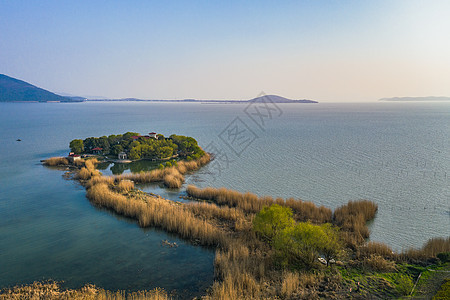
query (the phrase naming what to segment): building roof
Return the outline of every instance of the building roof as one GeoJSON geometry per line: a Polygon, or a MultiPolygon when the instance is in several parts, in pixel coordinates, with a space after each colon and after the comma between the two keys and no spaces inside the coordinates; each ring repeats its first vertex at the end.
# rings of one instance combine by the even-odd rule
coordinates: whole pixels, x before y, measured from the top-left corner
{"type": "Polygon", "coordinates": [[[152,132],[150,133],[149,134],[153,135],[158,133],[155,132],[152,132]]]}

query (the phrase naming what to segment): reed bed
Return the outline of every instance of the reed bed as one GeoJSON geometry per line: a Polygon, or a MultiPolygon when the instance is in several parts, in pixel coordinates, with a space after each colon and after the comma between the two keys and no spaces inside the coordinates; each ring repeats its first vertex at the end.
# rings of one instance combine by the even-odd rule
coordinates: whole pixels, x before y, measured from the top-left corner
{"type": "Polygon", "coordinates": [[[128,192],[134,189],[135,187],[135,185],[133,181],[127,180],[121,180],[116,187],[116,190],[121,193],[128,192]]]}
{"type": "Polygon", "coordinates": [[[166,300],[171,299],[163,289],[158,288],[148,291],[141,291],[128,293],[124,291],[108,291],[89,284],[77,289],[62,289],[59,283],[55,282],[34,282],[34,283],[0,290],[0,299],[10,300],[19,299],[50,299],[67,300],[71,299],[80,300],[105,300],[109,299],[120,300],[166,300]]]}
{"type": "Polygon", "coordinates": [[[395,254],[390,247],[385,244],[380,242],[370,241],[365,245],[358,248],[357,255],[360,258],[369,258],[374,255],[376,255],[385,258],[391,258],[395,256],[395,254]]]}
{"type": "Polygon", "coordinates": [[[294,218],[298,221],[310,221],[314,223],[320,223],[331,222],[332,218],[332,213],[330,209],[322,206],[318,207],[311,202],[305,202],[301,200],[297,200],[290,198],[285,201],[280,198],[274,199],[268,196],[260,197],[251,193],[242,193],[224,188],[213,188],[209,187],[202,189],[192,185],[187,186],[187,194],[198,199],[209,200],[221,205],[225,205],[229,207],[235,207],[240,209],[247,213],[258,213],[263,207],[277,204],[291,208],[294,213],[294,218]]]}
{"type": "Polygon", "coordinates": [[[197,170],[209,162],[210,158],[209,154],[206,154],[197,160],[193,161],[180,161],[174,166],[162,169],[157,169],[147,172],[128,174],[119,175],[115,176],[115,180],[130,180],[136,183],[150,183],[163,182],[167,187],[172,188],[180,188],[184,181],[184,174],[197,170]]]}
{"type": "Polygon", "coordinates": [[[54,157],[44,160],[43,164],[47,166],[62,166],[69,165],[69,162],[67,158],[61,157],[54,157]]]}
{"type": "Polygon", "coordinates": [[[411,261],[415,262],[420,261],[425,261],[430,258],[435,258],[439,253],[450,252],[450,237],[445,238],[432,238],[427,241],[421,249],[415,249],[411,248],[403,251],[397,256],[400,261],[411,261]]]}
{"type": "Polygon", "coordinates": [[[263,291],[263,284],[267,267],[265,259],[257,252],[250,253],[249,249],[245,246],[241,244],[230,244],[227,250],[223,251],[220,250],[216,251],[215,266],[216,276],[222,281],[216,281],[213,285],[210,294],[206,299],[260,299],[263,291]]]}
{"type": "Polygon", "coordinates": [[[374,218],[378,209],[378,205],[373,202],[366,200],[361,200],[359,201],[349,201],[347,204],[340,207],[335,210],[333,217],[334,222],[342,229],[342,236],[347,246],[354,250],[366,240],[370,236],[370,232],[366,224],[366,223],[374,218]]]}
{"type": "Polygon", "coordinates": [[[294,292],[298,289],[300,282],[300,277],[299,273],[289,272],[291,271],[287,271],[283,274],[283,278],[281,288],[281,292],[283,296],[287,298],[291,297],[294,292]]]}
{"type": "Polygon", "coordinates": [[[152,197],[147,197],[147,202],[134,200],[113,191],[109,187],[106,183],[97,183],[87,190],[87,196],[94,204],[114,210],[117,214],[136,219],[141,227],[158,227],[170,232],[178,234],[183,238],[197,240],[202,244],[210,246],[224,245],[226,246],[228,238],[224,232],[203,220],[195,217],[193,213],[170,201],[152,197]]]}
{"type": "Polygon", "coordinates": [[[201,216],[208,219],[221,219],[225,220],[234,221],[245,219],[244,213],[240,209],[225,207],[220,207],[214,204],[207,203],[201,202],[203,203],[194,203],[186,205],[186,208],[193,212],[197,216],[201,216]]]}

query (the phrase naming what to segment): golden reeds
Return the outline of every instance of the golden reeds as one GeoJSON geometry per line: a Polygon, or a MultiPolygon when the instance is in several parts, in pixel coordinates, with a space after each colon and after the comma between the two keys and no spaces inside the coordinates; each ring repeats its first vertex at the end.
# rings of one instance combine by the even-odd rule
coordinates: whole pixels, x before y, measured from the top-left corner
{"type": "Polygon", "coordinates": [[[196,170],[203,166],[210,161],[210,156],[206,154],[197,160],[187,162],[183,161],[178,162],[176,166],[169,167],[162,169],[157,169],[147,172],[128,174],[119,175],[115,176],[115,180],[122,180],[124,179],[133,181],[136,183],[148,183],[163,182],[167,187],[172,188],[180,188],[184,181],[184,176],[182,176],[188,172],[191,172],[196,170]]]}
{"type": "Polygon", "coordinates": [[[146,202],[128,198],[111,190],[107,183],[99,183],[90,187],[87,192],[87,197],[94,203],[103,207],[109,208],[121,215],[136,219],[141,227],[158,227],[170,232],[179,234],[182,238],[191,239],[198,239],[203,245],[226,245],[227,236],[219,229],[208,223],[204,220],[195,217],[193,213],[183,207],[176,204],[168,200],[164,200],[153,197],[147,197],[146,202]]]}
{"type": "Polygon", "coordinates": [[[311,202],[305,202],[301,200],[295,200],[292,198],[285,200],[278,198],[275,200],[271,197],[266,196],[260,197],[251,193],[242,193],[224,188],[213,188],[209,187],[202,189],[192,185],[187,186],[187,193],[194,198],[213,201],[220,205],[225,205],[231,207],[236,207],[248,213],[255,213],[260,211],[264,207],[276,203],[280,205],[292,208],[294,214],[294,218],[298,221],[310,221],[314,223],[322,223],[331,222],[332,213],[331,210],[322,206],[318,207],[311,202]]]}
{"type": "Polygon", "coordinates": [[[359,201],[349,201],[347,204],[340,207],[335,210],[333,217],[335,224],[339,226],[342,230],[342,236],[348,247],[354,249],[365,241],[369,237],[370,233],[366,223],[374,218],[378,209],[378,205],[373,202],[366,200],[361,200],[359,201]]]}
{"type": "Polygon", "coordinates": [[[380,256],[386,258],[390,258],[394,256],[395,255],[391,248],[385,244],[380,242],[377,242],[371,241],[365,245],[358,248],[357,254],[359,258],[368,258],[374,255],[380,256]]]}
{"type": "Polygon", "coordinates": [[[283,274],[283,278],[281,288],[281,292],[283,296],[287,298],[291,297],[294,292],[298,289],[300,282],[300,277],[298,273],[294,273],[289,271],[287,271],[283,274]]]}
{"type": "Polygon", "coordinates": [[[411,261],[424,261],[430,258],[436,257],[437,254],[445,252],[450,252],[450,237],[445,238],[432,238],[427,241],[421,249],[415,249],[411,248],[403,251],[398,255],[398,260],[411,261]]]}
{"type": "Polygon", "coordinates": [[[67,158],[61,157],[54,157],[44,160],[43,164],[47,166],[60,166],[69,165],[69,162],[67,158]]]}
{"type": "Polygon", "coordinates": [[[114,292],[105,290],[89,284],[77,289],[62,289],[58,282],[35,282],[31,284],[19,286],[15,286],[11,288],[7,288],[0,290],[0,299],[50,299],[67,300],[71,299],[82,300],[105,300],[109,299],[122,300],[165,300],[170,299],[166,292],[162,289],[158,288],[148,291],[131,292],[119,291],[114,292]]]}
{"type": "Polygon", "coordinates": [[[127,192],[133,190],[135,187],[134,182],[129,180],[121,180],[117,186],[116,185],[116,190],[119,192],[127,192]]]}

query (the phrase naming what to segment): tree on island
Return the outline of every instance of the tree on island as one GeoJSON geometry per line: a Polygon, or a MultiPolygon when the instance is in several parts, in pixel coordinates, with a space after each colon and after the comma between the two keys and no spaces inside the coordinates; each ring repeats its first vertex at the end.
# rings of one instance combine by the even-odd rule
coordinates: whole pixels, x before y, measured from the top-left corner
{"type": "Polygon", "coordinates": [[[83,140],[79,139],[75,139],[70,142],[70,146],[71,152],[74,152],[76,154],[80,154],[84,152],[84,144],[83,140]]]}
{"type": "Polygon", "coordinates": [[[204,151],[199,147],[197,142],[194,138],[180,135],[171,135],[168,139],[162,135],[158,135],[157,139],[150,136],[142,136],[138,133],[132,132],[128,132],[124,134],[96,137],[90,137],[83,140],[74,140],[70,142],[70,147],[72,151],[78,154],[85,153],[93,153],[95,148],[102,148],[103,155],[112,155],[116,156],[122,152],[127,153],[128,157],[133,160],[144,159],[164,159],[177,155],[182,158],[191,159],[197,159],[204,155],[204,151]]]}

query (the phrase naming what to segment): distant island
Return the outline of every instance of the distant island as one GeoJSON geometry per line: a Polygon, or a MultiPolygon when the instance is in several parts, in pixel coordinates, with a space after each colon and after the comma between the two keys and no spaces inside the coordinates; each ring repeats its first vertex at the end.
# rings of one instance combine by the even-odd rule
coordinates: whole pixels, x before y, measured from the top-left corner
{"type": "Polygon", "coordinates": [[[145,99],[132,98],[112,99],[87,99],[87,101],[131,101],[154,102],[172,102],[205,103],[216,103],[220,104],[225,103],[269,103],[267,102],[276,103],[318,103],[317,101],[305,99],[298,100],[294,100],[286,98],[276,95],[265,95],[253,99],[247,100],[199,100],[193,99],[171,100],[167,100],[145,99]]]}
{"type": "Polygon", "coordinates": [[[3,74],[0,74],[0,102],[81,102],[85,100],[85,98],[79,97],[69,97],[61,96],[44,89],[35,86],[31,84],[24,81],[7,76],[3,74]]]}
{"type": "Polygon", "coordinates": [[[439,97],[433,96],[430,96],[426,97],[400,97],[384,98],[378,99],[381,101],[388,101],[403,102],[422,101],[450,101],[450,97],[446,97],[438,96],[439,97]]]}

